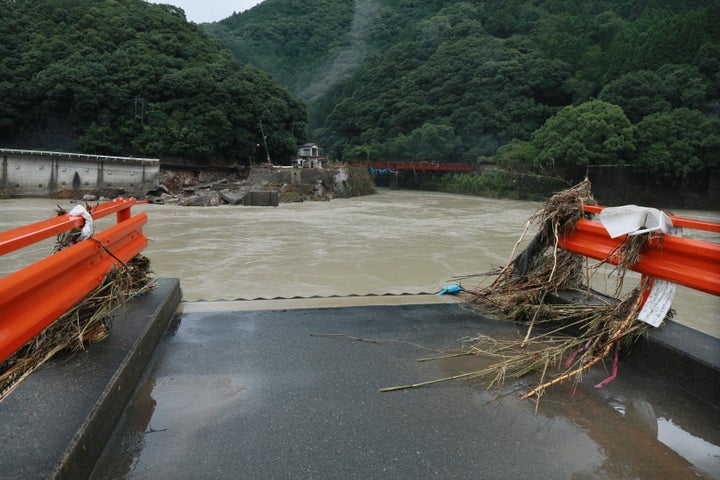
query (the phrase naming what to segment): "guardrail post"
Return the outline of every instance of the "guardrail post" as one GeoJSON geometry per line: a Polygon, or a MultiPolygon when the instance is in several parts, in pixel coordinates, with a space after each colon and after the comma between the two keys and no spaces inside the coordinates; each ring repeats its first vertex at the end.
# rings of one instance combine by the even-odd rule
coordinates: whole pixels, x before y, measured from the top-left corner
{"type": "Polygon", "coordinates": [[[116,213],[116,219],[117,223],[121,223],[130,219],[131,217],[131,211],[129,207],[128,208],[120,210],[116,213]]]}

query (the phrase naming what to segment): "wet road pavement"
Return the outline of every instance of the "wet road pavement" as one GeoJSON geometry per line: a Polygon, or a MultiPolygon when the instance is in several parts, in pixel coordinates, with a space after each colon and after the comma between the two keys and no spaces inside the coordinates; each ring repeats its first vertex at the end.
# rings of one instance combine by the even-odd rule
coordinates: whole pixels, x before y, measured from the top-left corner
{"type": "Polygon", "coordinates": [[[652,479],[720,478],[720,413],[718,409],[628,362],[621,362],[619,377],[601,390],[592,386],[608,374],[601,369],[592,370],[577,387],[565,384],[545,394],[536,413],[536,403],[518,397],[527,384],[508,381],[502,390],[487,391],[481,380],[446,382],[418,389],[379,394],[379,388],[441,378],[480,368],[485,361],[477,357],[418,362],[422,358],[459,349],[461,338],[481,333],[497,337],[513,335],[513,325],[485,319],[454,304],[211,312],[183,312],[160,343],[153,362],[95,470],[93,478],[255,479],[416,478],[652,479]]]}

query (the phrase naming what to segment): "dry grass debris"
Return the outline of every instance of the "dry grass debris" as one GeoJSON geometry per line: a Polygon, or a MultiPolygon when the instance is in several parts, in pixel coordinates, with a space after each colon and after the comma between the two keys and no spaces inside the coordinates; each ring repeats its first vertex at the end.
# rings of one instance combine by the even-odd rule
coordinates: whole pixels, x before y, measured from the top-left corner
{"type": "Polygon", "coordinates": [[[649,236],[632,236],[612,255],[620,259],[615,271],[617,284],[612,298],[599,294],[591,288],[590,281],[594,272],[603,262],[590,266],[585,257],[558,248],[558,240],[563,233],[571,232],[579,220],[587,215],[582,206],[595,203],[590,192],[590,182],[586,180],[578,185],[555,195],[536,213],[530,218],[516,246],[520,245],[532,225],[538,224],[537,232],[524,250],[496,272],[496,277],[488,287],[464,288],[469,294],[466,305],[480,312],[526,325],[525,337],[501,341],[481,334],[464,342],[461,355],[478,355],[491,359],[493,363],[482,370],[417,384],[388,388],[381,391],[411,388],[449,380],[481,377],[489,379],[489,387],[501,384],[509,377],[516,379],[533,372],[540,372],[537,384],[524,394],[523,398],[540,398],[545,390],[561,382],[580,379],[583,373],[594,366],[612,358],[615,371],[619,351],[630,346],[649,327],[636,318],[644,297],[650,286],[645,280],[625,296],[619,296],[627,268],[635,263],[649,236]],[[566,299],[569,292],[583,301],[570,304],[566,299]]]}
{"type": "MultiPolygon", "coordinates": [[[[141,255],[137,255],[128,263],[117,265],[108,272],[99,286],[20,349],[0,364],[0,403],[17,388],[23,380],[58,353],[74,353],[85,349],[88,345],[105,339],[109,334],[112,327],[113,313],[129,299],[153,288],[152,275],[149,259],[141,255]]],[[[74,229],[57,236],[54,253],[76,243],[80,230],[74,229]]],[[[68,213],[59,207],[55,214],[60,215],[68,213]]],[[[86,241],[94,241],[92,237],[86,241]]]]}

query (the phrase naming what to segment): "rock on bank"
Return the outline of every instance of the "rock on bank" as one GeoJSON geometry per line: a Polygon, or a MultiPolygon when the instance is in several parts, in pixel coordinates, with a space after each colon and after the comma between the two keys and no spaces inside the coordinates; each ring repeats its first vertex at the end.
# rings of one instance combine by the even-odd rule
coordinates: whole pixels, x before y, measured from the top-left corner
{"type": "Polygon", "coordinates": [[[308,200],[328,200],[334,198],[347,198],[375,193],[375,185],[367,169],[360,166],[340,166],[335,168],[319,169],[262,166],[251,168],[246,175],[225,170],[214,171],[210,170],[196,171],[187,168],[180,170],[162,169],[160,188],[150,193],[147,198],[154,203],[176,203],[187,206],[216,206],[222,204],[242,205],[275,206],[280,202],[300,202],[308,200]]]}

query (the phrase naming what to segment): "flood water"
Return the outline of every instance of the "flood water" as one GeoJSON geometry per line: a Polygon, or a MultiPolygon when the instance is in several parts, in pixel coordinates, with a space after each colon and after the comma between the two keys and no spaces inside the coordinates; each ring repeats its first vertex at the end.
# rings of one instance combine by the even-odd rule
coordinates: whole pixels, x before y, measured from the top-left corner
{"type": "MultiPolygon", "coordinates": [[[[146,211],[150,219],[144,231],[150,242],[146,252],[158,277],[180,277],[185,301],[420,293],[438,292],[444,285],[467,275],[482,274],[506,263],[529,217],[540,207],[539,203],[424,192],[380,190],[378,194],[365,197],[318,202],[282,204],[278,207],[180,207],[172,205],[142,205],[133,208],[133,212],[146,211]]],[[[673,304],[677,321],[720,338],[720,298],[680,287],[673,304]]],[[[58,201],[34,199],[0,200],[0,231],[51,217],[58,201]]],[[[10,273],[47,254],[53,248],[51,240],[0,258],[0,276],[10,273]]],[[[673,211],[675,215],[720,221],[720,212],[696,211],[673,211]]],[[[615,281],[601,273],[593,278],[593,287],[612,291],[615,281]]],[[[487,276],[460,279],[464,286],[474,286],[489,281],[487,276]]],[[[686,231],[684,235],[719,242],[719,235],[686,231]]],[[[99,226],[112,224],[113,218],[100,220],[99,226]]],[[[65,200],[59,204],[67,210],[73,206],[65,200]]],[[[625,282],[633,286],[635,278],[625,282]]]]}

